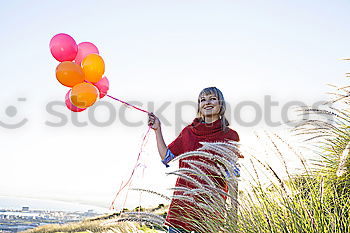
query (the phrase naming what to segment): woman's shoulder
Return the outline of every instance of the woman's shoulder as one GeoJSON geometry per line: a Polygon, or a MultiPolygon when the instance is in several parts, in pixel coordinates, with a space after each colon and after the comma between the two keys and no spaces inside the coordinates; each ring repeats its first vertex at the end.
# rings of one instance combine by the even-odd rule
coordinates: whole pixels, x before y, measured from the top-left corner
{"type": "Polygon", "coordinates": [[[225,139],[230,140],[236,141],[239,142],[240,140],[239,136],[237,132],[237,131],[234,130],[228,127],[227,127],[225,135],[225,139]]]}
{"type": "Polygon", "coordinates": [[[193,124],[190,124],[186,126],[181,130],[180,134],[181,134],[191,131],[192,125],[193,124]]]}

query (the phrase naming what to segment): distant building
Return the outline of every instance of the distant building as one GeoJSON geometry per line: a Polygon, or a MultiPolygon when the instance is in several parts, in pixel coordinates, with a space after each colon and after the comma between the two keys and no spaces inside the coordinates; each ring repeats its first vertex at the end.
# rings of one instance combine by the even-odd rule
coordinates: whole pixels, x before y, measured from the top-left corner
{"type": "Polygon", "coordinates": [[[29,207],[22,207],[22,212],[28,212],[29,211],[29,207]]]}

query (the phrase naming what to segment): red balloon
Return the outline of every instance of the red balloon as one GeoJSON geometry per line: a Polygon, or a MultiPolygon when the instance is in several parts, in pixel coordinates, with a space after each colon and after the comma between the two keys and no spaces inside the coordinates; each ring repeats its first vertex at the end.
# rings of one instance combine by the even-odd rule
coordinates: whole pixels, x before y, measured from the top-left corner
{"type": "Polygon", "coordinates": [[[71,99],[70,101],[71,88],[67,93],[65,97],[65,103],[68,109],[74,112],[81,112],[87,109],[85,108],[79,108],[72,104],[71,99]]]}
{"type": "Polygon", "coordinates": [[[77,54],[78,50],[78,46],[75,41],[70,35],[62,33],[55,35],[50,41],[49,45],[51,53],[55,59],[61,62],[66,61],[73,61],[75,58],[77,54]]]}
{"type": "Polygon", "coordinates": [[[81,65],[81,63],[86,56],[92,53],[99,54],[99,50],[98,49],[93,43],[87,42],[83,42],[78,44],[78,52],[75,58],[75,63],[79,65],[81,65]]]}
{"type": "Polygon", "coordinates": [[[99,92],[100,90],[100,96],[98,97],[102,98],[106,95],[109,89],[109,82],[107,78],[107,77],[104,76],[101,80],[96,83],[93,84],[98,88],[99,92]]]}

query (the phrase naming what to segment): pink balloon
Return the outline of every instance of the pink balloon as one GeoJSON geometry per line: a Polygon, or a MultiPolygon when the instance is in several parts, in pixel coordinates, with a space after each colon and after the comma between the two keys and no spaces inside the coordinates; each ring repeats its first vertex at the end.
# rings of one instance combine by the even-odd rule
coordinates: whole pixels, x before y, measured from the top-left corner
{"type": "Polygon", "coordinates": [[[78,50],[78,46],[75,41],[70,35],[62,33],[55,35],[50,41],[49,45],[51,53],[55,59],[61,62],[66,61],[73,61],[75,58],[77,54],[78,50]]]}
{"type": "Polygon", "coordinates": [[[70,98],[71,88],[67,93],[65,97],[65,103],[68,109],[74,112],[81,112],[83,111],[87,109],[85,108],[79,108],[72,104],[70,98]]]}
{"type": "Polygon", "coordinates": [[[100,98],[103,98],[107,93],[109,89],[109,82],[107,78],[107,77],[104,76],[101,80],[96,83],[93,84],[98,88],[98,89],[100,92],[100,98]]]}
{"type": "Polygon", "coordinates": [[[99,54],[99,50],[98,49],[93,43],[87,42],[83,42],[78,44],[78,50],[77,54],[75,58],[75,63],[79,65],[81,65],[82,60],[88,55],[92,53],[99,54]]]}

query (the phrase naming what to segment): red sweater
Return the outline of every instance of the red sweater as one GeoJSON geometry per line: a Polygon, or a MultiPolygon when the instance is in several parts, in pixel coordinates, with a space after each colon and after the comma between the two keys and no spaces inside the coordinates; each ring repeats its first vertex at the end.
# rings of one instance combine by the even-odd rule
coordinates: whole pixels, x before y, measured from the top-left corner
{"type": "MultiPolygon", "coordinates": [[[[193,151],[199,149],[202,145],[198,142],[224,142],[229,140],[240,141],[237,132],[227,127],[224,131],[220,119],[210,124],[202,123],[196,118],[191,124],[184,128],[180,134],[168,147],[175,157],[189,151],[193,151]]],[[[197,230],[191,225],[189,221],[181,220],[182,217],[188,217],[192,219],[196,219],[190,214],[194,212],[193,204],[183,200],[173,199],[170,205],[166,221],[169,226],[185,229],[191,231],[197,230]]],[[[186,187],[191,189],[196,188],[192,183],[178,177],[176,183],[176,187],[186,187]]],[[[221,189],[227,191],[227,186],[225,180],[221,178],[216,178],[215,181],[221,189]]],[[[213,164],[213,161],[207,161],[209,160],[199,156],[192,156],[191,159],[205,162],[209,164],[213,164]]],[[[181,160],[179,162],[179,168],[190,168],[189,164],[181,160]]],[[[204,183],[198,176],[188,174],[199,182],[204,183]]],[[[181,191],[174,191],[174,195],[180,195],[184,193],[181,191]]],[[[217,176],[217,174],[212,174],[211,170],[205,170],[210,175],[217,176]]],[[[194,221],[201,221],[199,218],[194,221]]]]}

